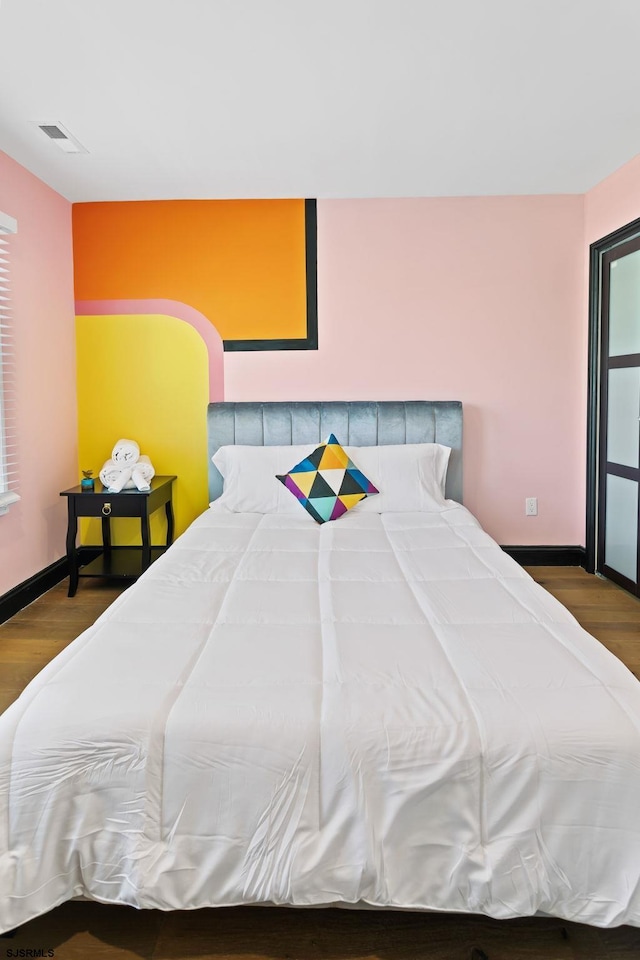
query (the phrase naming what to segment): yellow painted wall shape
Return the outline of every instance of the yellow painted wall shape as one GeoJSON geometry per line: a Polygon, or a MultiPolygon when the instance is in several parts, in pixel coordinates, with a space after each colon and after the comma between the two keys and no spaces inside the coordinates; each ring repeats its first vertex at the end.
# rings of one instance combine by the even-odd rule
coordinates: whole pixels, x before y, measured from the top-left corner
{"type": "MultiPolygon", "coordinates": [[[[175,474],[178,478],[174,486],[175,535],[179,535],[208,506],[206,413],[209,393],[207,348],[198,333],[187,323],[172,317],[157,315],[121,315],[117,316],[79,316],[76,321],[77,357],[79,469],[93,469],[96,476],[117,440],[123,437],[136,440],[142,452],[150,457],[157,474],[175,474]]],[[[140,543],[140,525],[138,520],[121,518],[111,524],[114,545],[127,545],[140,543]]],[[[81,524],[82,543],[88,544],[101,543],[100,520],[87,520],[81,524]]],[[[152,516],[151,530],[153,544],[163,544],[167,533],[164,509],[152,516]]]]}

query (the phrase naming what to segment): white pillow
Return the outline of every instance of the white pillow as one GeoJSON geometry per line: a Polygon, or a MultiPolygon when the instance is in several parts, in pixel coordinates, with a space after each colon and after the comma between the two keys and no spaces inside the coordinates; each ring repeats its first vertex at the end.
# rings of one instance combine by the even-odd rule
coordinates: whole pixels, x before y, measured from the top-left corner
{"type": "MultiPolygon", "coordinates": [[[[444,496],[447,469],[451,448],[428,443],[364,447],[344,446],[345,450],[354,463],[375,485],[381,493],[362,501],[355,509],[361,512],[431,512],[441,510],[446,504],[444,496]]],[[[220,447],[211,459],[224,478],[223,494],[214,502],[216,509],[265,514],[271,513],[300,515],[301,506],[276,476],[287,472],[315,448],[312,444],[280,446],[256,446],[234,445],[220,447]]]]}
{"type": "Polygon", "coordinates": [[[285,474],[313,449],[313,445],[270,446],[229,445],[220,447],[211,460],[224,479],[223,493],[214,503],[216,509],[238,512],[269,514],[273,513],[301,515],[301,508],[289,491],[277,478],[276,474],[285,474]]]}
{"type": "Polygon", "coordinates": [[[434,443],[426,444],[382,445],[371,447],[345,447],[346,452],[380,492],[377,496],[368,498],[357,505],[358,512],[372,513],[401,512],[435,512],[446,506],[445,493],[446,475],[451,448],[434,443]]]}

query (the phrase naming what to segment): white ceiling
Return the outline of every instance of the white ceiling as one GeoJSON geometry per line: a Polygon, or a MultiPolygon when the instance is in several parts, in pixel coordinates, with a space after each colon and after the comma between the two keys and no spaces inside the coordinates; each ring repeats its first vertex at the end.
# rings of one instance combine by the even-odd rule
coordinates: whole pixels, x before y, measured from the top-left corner
{"type": "Polygon", "coordinates": [[[0,0],[0,148],[72,201],[167,198],[439,196],[584,192],[640,151],[640,0],[79,0],[0,0]],[[57,120],[88,149],[87,155],[64,155],[32,122],[57,120]]]}

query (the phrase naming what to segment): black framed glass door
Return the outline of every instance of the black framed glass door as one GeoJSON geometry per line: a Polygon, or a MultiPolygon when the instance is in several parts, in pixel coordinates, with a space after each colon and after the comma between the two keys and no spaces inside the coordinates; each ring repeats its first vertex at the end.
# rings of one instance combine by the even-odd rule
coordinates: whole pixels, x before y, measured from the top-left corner
{"type": "Polygon", "coordinates": [[[597,571],[636,595],[640,595],[640,255],[640,236],[614,247],[602,255],[601,272],[600,412],[597,571]]]}

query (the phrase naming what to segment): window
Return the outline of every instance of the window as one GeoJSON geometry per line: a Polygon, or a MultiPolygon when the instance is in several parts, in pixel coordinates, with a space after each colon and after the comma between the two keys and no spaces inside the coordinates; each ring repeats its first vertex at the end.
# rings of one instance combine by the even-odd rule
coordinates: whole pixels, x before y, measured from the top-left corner
{"type": "Polygon", "coordinates": [[[10,284],[10,235],[17,233],[17,223],[13,218],[0,212],[0,515],[7,512],[9,505],[20,499],[17,490],[16,438],[13,351],[11,323],[10,284]]]}

